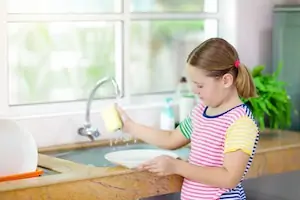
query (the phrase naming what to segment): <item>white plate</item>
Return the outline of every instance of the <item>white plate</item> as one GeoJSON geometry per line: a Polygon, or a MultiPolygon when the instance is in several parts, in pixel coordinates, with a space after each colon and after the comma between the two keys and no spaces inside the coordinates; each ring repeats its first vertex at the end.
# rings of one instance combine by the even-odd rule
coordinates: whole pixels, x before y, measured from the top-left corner
{"type": "Polygon", "coordinates": [[[37,169],[38,159],[38,151],[37,146],[32,135],[23,129],[15,122],[11,120],[0,119],[0,162],[1,160],[0,169],[0,176],[5,176],[35,171],[37,169]]]}
{"type": "Polygon", "coordinates": [[[131,169],[137,167],[141,164],[147,161],[159,156],[166,155],[170,156],[174,158],[178,158],[179,156],[175,153],[171,151],[164,150],[148,149],[136,149],[132,150],[127,150],[119,151],[108,153],[105,155],[105,159],[115,164],[123,166],[131,169]]]}

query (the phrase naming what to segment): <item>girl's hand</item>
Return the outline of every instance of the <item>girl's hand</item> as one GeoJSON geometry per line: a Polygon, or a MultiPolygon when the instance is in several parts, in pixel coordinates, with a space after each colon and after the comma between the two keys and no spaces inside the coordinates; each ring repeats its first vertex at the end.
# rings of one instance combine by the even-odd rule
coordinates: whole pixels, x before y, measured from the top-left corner
{"type": "Polygon", "coordinates": [[[123,123],[123,127],[122,130],[127,133],[130,133],[130,130],[133,123],[134,125],[134,122],[132,120],[127,114],[124,110],[117,105],[116,106],[117,111],[118,111],[123,123]]]}
{"type": "Polygon", "coordinates": [[[172,157],[163,155],[165,156],[160,156],[153,159],[143,164],[139,167],[137,168],[140,170],[146,170],[150,172],[155,173],[159,176],[165,176],[175,174],[176,170],[176,164],[178,161],[178,160],[172,157]]]}

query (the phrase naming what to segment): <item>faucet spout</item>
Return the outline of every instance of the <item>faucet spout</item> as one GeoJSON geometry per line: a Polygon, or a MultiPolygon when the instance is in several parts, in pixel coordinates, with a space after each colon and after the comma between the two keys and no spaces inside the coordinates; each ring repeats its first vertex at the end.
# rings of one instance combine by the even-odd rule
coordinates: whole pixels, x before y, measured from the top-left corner
{"type": "Polygon", "coordinates": [[[104,77],[98,81],[92,90],[89,96],[87,103],[85,115],[85,122],[83,125],[83,127],[81,127],[78,129],[78,133],[79,135],[88,137],[92,142],[95,138],[100,136],[100,133],[97,128],[93,128],[91,124],[90,115],[91,104],[94,98],[96,91],[105,83],[109,81],[113,84],[115,91],[116,98],[118,98],[122,95],[121,94],[119,86],[116,81],[113,77],[104,77]]]}

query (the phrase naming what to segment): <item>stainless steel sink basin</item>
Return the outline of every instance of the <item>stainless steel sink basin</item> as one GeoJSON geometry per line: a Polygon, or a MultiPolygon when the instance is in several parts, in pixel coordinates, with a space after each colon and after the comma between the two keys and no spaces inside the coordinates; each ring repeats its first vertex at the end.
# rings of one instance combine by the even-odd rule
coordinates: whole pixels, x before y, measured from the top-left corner
{"type": "MultiPolygon", "coordinates": [[[[111,163],[104,158],[104,155],[110,152],[133,149],[160,149],[152,145],[146,144],[140,144],[136,143],[138,144],[133,144],[114,146],[96,147],[92,148],[78,149],[69,151],[65,151],[46,153],[47,155],[52,156],[63,159],[72,161],[77,163],[96,166],[98,167],[102,167],[115,166],[115,165],[111,163]]],[[[183,159],[187,159],[190,149],[186,147],[183,148],[175,150],[172,150],[176,153],[183,159]]]]}

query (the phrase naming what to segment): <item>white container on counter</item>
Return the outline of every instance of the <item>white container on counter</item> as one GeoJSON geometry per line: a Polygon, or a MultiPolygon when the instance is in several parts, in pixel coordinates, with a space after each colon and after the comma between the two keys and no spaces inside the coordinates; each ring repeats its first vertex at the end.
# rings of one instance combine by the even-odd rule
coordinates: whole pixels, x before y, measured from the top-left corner
{"type": "Polygon", "coordinates": [[[179,121],[182,122],[189,114],[194,107],[196,102],[195,103],[195,99],[194,95],[184,95],[179,98],[179,121]]]}

